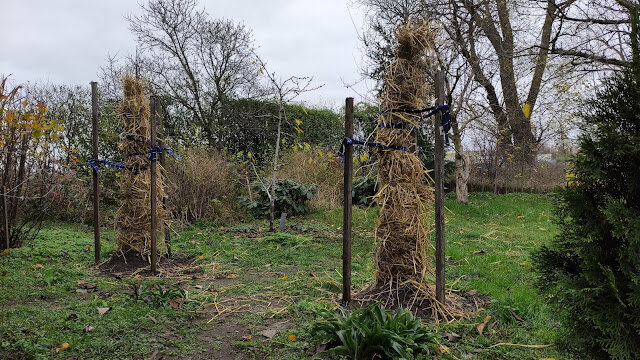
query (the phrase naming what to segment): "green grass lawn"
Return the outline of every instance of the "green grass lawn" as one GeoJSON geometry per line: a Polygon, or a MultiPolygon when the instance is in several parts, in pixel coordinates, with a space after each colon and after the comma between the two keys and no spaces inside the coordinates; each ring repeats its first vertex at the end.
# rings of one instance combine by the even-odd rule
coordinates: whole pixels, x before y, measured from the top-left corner
{"type": "MultiPolygon", "coordinates": [[[[0,358],[49,359],[135,359],[139,358],[192,359],[306,359],[312,357],[314,348],[309,330],[318,309],[332,309],[341,290],[341,210],[315,212],[289,221],[288,234],[270,234],[263,232],[266,224],[260,221],[221,227],[203,224],[186,228],[173,238],[174,253],[191,256],[190,274],[177,273],[161,278],[116,277],[99,275],[93,267],[93,236],[87,225],[48,223],[35,241],[0,258],[0,358]],[[136,300],[129,293],[134,283],[147,288],[156,283],[164,289],[174,285],[186,291],[179,309],[136,300]],[[69,349],[55,351],[63,343],[69,343],[69,349]],[[101,316],[96,308],[109,308],[101,316]]],[[[467,206],[457,204],[451,198],[447,202],[447,283],[455,289],[474,290],[488,298],[491,304],[474,316],[446,324],[427,324],[435,333],[453,332],[462,336],[457,343],[441,340],[450,350],[440,358],[515,359],[571,358],[554,346],[539,348],[495,344],[548,345],[553,343],[557,325],[540,295],[535,290],[529,255],[531,251],[549,240],[556,232],[550,220],[551,200],[548,196],[520,194],[501,195],[473,194],[467,206]],[[474,327],[487,316],[492,316],[482,336],[474,327]]],[[[357,208],[354,212],[353,282],[357,289],[363,288],[373,280],[373,234],[377,213],[375,208],[357,208]]],[[[115,232],[105,229],[103,258],[107,258],[114,247],[115,232]]]]}

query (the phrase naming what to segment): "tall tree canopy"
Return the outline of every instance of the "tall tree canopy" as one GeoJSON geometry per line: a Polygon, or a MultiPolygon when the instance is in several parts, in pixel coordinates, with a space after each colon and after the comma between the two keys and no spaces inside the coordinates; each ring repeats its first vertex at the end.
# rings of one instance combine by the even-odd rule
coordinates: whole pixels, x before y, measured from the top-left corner
{"type": "Polygon", "coordinates": [[[251,31],[244,26],[232,20],[211,18],[204,10],[198,9],[196,0],[153,0],[142,6],[142,14],[128,18],[132,33],[136,36],[138,45],[141,52],[134,61],[138,71],[145,73],[158,91],[169,96],[175,112],[187,112],[201,129],[205,140],[212,146],[220,140],[217,133],[221,125],[221,112],[225,102],[232,97],[251,95],[255,90],[255,82],[259,73],[253,57],[254,46],[251,31]]]}

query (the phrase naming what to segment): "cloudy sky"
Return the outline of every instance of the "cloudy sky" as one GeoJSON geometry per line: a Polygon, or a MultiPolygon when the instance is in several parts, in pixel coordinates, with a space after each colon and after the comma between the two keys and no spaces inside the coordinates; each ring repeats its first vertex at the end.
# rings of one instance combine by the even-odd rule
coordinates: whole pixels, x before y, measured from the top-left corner
{"type": "MultiPolygon", "coordinates": [[[[363,10],[348,0],[199,0],[202,5],[212,17],[230,18],[242,22],[253,31],[258,51],[272,70],[286,77],[293,75],[313,76],[316,84],[324,84],[323,88],[302,96],[302,100],[311,105],[339,107],[348,95],[358,99],[366,95],[372,83],[360,82],[351,89],[344,86],[358,81],[362,59],[361,45],[357,37],[362,28],[363,10]]],[[[109,54],[127,55],[135,52],[135,44],[124,16],[139,13],[139,0],[0,0],[0,74],[12,74],[12,79],[19,83],[44,81],[84,85],[96,79],[100,66],[104,65],[109,54]]]]}

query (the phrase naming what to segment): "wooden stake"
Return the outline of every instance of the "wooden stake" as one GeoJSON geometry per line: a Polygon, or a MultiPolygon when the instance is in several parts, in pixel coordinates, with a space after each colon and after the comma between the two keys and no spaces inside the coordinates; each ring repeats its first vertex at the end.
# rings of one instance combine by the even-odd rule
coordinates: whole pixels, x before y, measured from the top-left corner
{"type": "MultiPolygon", "coordinates": [[[[163,109],[161,105],[162,104],[158,104],[158,118],[159,120],[158,125],[159,129],[158,133],[161,134],[161,138],[157,140],[160,147],[165,147],[164,135],[163,118],[163,109]]],[[[164,222],[162,226],[167,252],[167,257],[171,258],[172,254],[171,243],[171,235],[169,226],[164,222]]],[[[163,151],[160,155],[160,164],[163,170],[165,169],[166,161],[165,152],[163,151]]],[[[162,200],[163,208],[168,212],[166,213],[171,214],[167,207],[167,198],[166,193],[162,200]]]]}
{"type": "MultiPolygon", "coordinates": [[[[95,263],[98,264],[101,262],[101,252],[100,229],[99,204],[100,189],[99,186],[99,173],[94,168],[93,173],[93,212],[94,234],[94,251],[95,263]]],[[[98,99],[97,82],[94,81],[90,83],[91,87],[92,99],[92,155],[93,159],[99,159],[98,146],[98,99]]]]}
{"type": "MultiPolygon", "coordinates": [[[[343,212],[343,253],[342,257],[343,263],[343,291],[342,302],[345,304],[351,301],[351,257],[352,235],[352,187],[353,165],[353,145],[345,142],[344,145],[344,189],[343,212]]],[[[353,138],[353,115],[354,99],[350,97],[346,98],[345,113],[345,137],[353,138]]]]}
{"type": "Polygon", "coordinates": [[[5,245],[5,249],[9,249],[10,245],[10,235],[8,218],[7,197],[7,190],[4,186],[2,190],[3,194],[3,201],[4,221],[4,225],[5,245]]]}
{"type": "MultiPolygon", "coordinates": [[[[445,304],[445,229],[444,206],[444,159],[445,155],[444,148],[444,135],[441,120],[442,116],[440,111],[434,116],[435,146],[434,152],[435,160],[434,170],[435,194],[435,234],[436,238],[435,251],[436,273],[436,300],[442,304],[445,304]]],[[[435,80],[436,106],[444,105],[444,71],[438,71],[435,80]]]]}
{"type": "Polygon", "coordinates": [[[154,147],[156,143],[156,132],[157,110],[157,98],[153,95],[151,98],[151,111],[150,128],[151,136],[150,143],[151,147],[150,158],[150,173],[151,213],[151,225],[150,229],[151,245],[151,270],[154,275],[157,274],[157,259],[158,255],[157,250],[157,235],[156,231],[157,227],[157,202],[156,204],[157,192],[156,186],[157,178],[157,164],[155,151],[154,147]]]}

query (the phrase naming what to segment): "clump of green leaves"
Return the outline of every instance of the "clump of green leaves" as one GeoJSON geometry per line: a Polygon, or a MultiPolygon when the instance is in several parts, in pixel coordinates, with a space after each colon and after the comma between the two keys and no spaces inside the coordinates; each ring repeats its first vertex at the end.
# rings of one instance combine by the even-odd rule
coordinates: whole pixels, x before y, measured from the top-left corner
{"type": "Polygon", "coordinates": [[[150,286],[133,284],[131,297],[136,301],[139,301],[147,303],[155,307],[169,307],[167,306],[177,307],[186,296],[185,290],[175,285],[170,286],[165,289],[157,283],[150,286]]]}
{"type": "Polygon", "coordinates": [[[378,303],[361,309],[357,309],[352,312],[342,309],[340,313],[326,312],[319,312],[321,319],[312,326],[312,333],[316,334],[316,341],[327,346],[326,354],[336,356],[345,356],[350,359],[426,359],[438,345],[435,335],[429,332],[421,323],[420,319],[414,317],[410,311],[402,309],[395,311],[387,310],[378,303]]]}
{"type": "MultiPolygon", "coordinates": [[[[280,179],[276,181],[275,190],[275,215],[278,216],[284,211],[290,216],[305,214],[309,211],[308,201],[312,199],[317,189],[317,185],[308,185],[296,182],[290,179],[280,179]]],[[[268,216],[270,211],[270,205],[268,193],[270,186],[271,179],[266,179],[262,182],[258,182],[253,185],[258,196],[254,201],[248,202],[248,208],[261,216],[268,216]]]]}
{"type": "Polygon", "coordinates": [[[563,340],[585,358],[640,359],[640,115],[640,81],[636,75],[628,73],[616,76],[605,84],[596,99],[589,103],[584,119],[585,127],[580,139],[580,149],[574,158],[572,171],[575,176],[570,183],[556,194],[555,218],[561,233],[547,246],[543,246],[533,257],[539,277],[539,287],[550,294],[549,298],[559,314],[567,333],[563,340]]]}
{"type": "Polygon", "coordinates": [[[366,206],[371,204],[373,200],[373,196],[375,196],[378,190],[377,183],[377,177],[373,176],[367,177],[358,177],[354,179],[353,184],[352,199],[353,197],[353,204],[357,205],[366,206]]]}
{"type": "Polygon", "coordinates": [[[45,269],[42,274],[42,280],[50,286],[62,280],[63,278],[64,272],[58,268],[48,267],[50,268],[45,269]]]}

